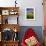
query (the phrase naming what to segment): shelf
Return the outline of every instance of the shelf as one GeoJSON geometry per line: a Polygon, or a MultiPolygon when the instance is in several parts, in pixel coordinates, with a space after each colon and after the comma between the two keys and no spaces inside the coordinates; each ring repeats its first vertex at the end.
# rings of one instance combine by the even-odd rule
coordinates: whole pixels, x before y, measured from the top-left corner
{"type": "Polygon", "coordinates": [[[2,42],[3,44],[3,46],[18,46],[18,41],[14,41],[16,42],[12,41],[10,42],[2,42]]]}
{"type": "Polygon", "coordinates": [[[9,10],[14,9],[16,10],[20,8],[18,7],[0,7],[0,10],[6,10],[9,9],[7,10],[11,9],[9,10]]]}
{"type": "Polygon", "coordinates": [[[2,38],[0,39],[0,46],[18,46],[18,42],[20,41],[18,40],[18,33],[20,31],[20,26],[19,26],[18,18],[19,18],[19,7],[0,7],[0,22],[1,24],[0,24],[0,32],[1,32],[0,37],[2,38]],[[7,35],[7,39],[5,35],[7,35]],[[14,21],[14,23],[12,23],[14,21]],[[7,31],[5,32],[5,31],[7,31]],[[14,40],[14,39],[16,39],[14,40]],[[17,16],[17,17],[16,16],[17,16]],[[10,17],[11,17],[11,18],[10,17]],[[15,17],[15,18],[14,17],[15,17]],[[15,18],[16,18],[16,19],[15,18]],[[13,31],[13,32],[12,31],[13,31]],[[8,33],[7,32],[8,32],[8,33]],[[11,33],[12,32],[12,33],[11,33]],[[6,34],[5,33],[6,33],[6,34]],[[5,35],[4,34],[5,34],[5,35]],[[15,36],[16,36],[16,37],[15,36]],[[5,38],[6,38],[6,39],[5,38]],[[11,39],[10,39],[11,38],[11,39]],[[8,40],[8,41],[7,41],[8,40]],[[17,40],[17,41],[16,41],[17,40]]]}
{"type": "Polygon", "coordinates": [[[0,24],[12,24],[12,21],[14,21],[15,23],[13,23],[13,24],[18,24],[18,17],[19,17],[19,7],[0,7],[0,16],[2,17],[0,19],[1,20],[1,23],[0,24]],[[15,20],[9,19],[9,15],[11,17],[14,16],[16,18],[16,20],[14,19],[15,20]],[[9,23],[11,21],[11,23],[9,23]],[[17,17],[16,17],[17,16],[17,17]],[[10,20],[10,21],[9,20],[10,20]],[[12,20],[12,21],[11,20],[12,20]]]}
{"type": "Polygon", "coordinates": [[[18,24],[18,16],[14,16],[13,15],[9,16],[2,16],[2,24],[18,24]]]}
{"type": "Polygon", "coordinates": [[[20,30],[20,26],[18,24],[14,25],[16,24],[1,24],[0,27],[1,25],[1,30],[5,29],[6,28],[12,29],[14,31],[16,28],[17,32],[20,30]]]}
{"type": "Polygon", "coordinates": [[[19,12],[19,7],[0,7],[0,14],[5,15],[5,14],[10,15],[10,13],[12,14],[12,13],[15,13],[13,15],[18,15],[18,12],[19,12]],[[13,12],[11,13],[11,12],[13,12]]]}
{"type": "Polygon", "coordinates": [[[9,40],[11,41],[2,41],[5,43],[13,43],[14,42],[15,43],[20,41],[18,40],[14,40],[16,41],[9,40]]]}

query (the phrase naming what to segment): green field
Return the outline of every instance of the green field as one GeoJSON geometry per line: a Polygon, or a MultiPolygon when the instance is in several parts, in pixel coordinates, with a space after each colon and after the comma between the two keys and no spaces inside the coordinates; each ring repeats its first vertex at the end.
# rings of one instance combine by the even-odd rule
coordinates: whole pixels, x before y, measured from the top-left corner
{"type": "Polygon", "coordinates": [[[33,19],[34,18],[33,13],[27,13],[27,19],[33,19]]]}

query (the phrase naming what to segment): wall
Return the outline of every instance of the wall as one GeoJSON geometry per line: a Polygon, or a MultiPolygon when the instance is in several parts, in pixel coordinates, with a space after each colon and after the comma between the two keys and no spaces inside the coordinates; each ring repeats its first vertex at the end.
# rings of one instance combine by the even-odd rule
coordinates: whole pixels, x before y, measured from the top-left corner
{"type": "MultiPolygon", "coordinates": [[[[21,7],[20,8],[19,13],[20,17],[19,15],[19,22],[20,26],[37,26],[35,27],[37,28],[33,27],[37,33],[38,36],[41,42],[42,42],[43,34],[43,32],[42,27],[38,27],[41,26],[43,26],[43,11],[42,0],[20,0],[22,1],[18,0],[17,0],[18,4],[17,6],[21,7]],[[26,20],[25,13],[25,8],[28,7],[34,7],[35,9],[35,20],[26,20]]],[[[7,7],[8,5],[8,7],[12,6],[16,6],[15,5],[14,1],[16,0],[0,0],[0,6],[5,7],[3,6],[7,7]]],[[[11,18],[13,17],[9,17],[9,21],[11,18]]],[[[25,31],[22,27],[20,28],[25,31]]],[[[23,27],[26,28],[28,27],[23,27]]],[[[13,22],[14,22],[14,21],[13,20],[13,22]]],[[[21,32],[22,32],[22,31],[21,30],[21,32]]]]}
{"type": "Polygon", "coordinates": [[[23,0],[25,1],[22,0],[20,1],[19,1],[21,5],[21,8],[19,9],[23,9],[19,12],[21,13],[20,16],[21,19],[20,20],[21,25],[24,26],[42,26],[43,24],[43,12],[42,7],[43,9],[42,4],[42,0],[36,1],[38,0],[23,0]],[[26,20],[25,16],[24,18],[25,14],[25,8],[28,7],[34,7],[35,9],[35,20],[26,20]]]}
{"type": "MultiPolygon", "coordinates": [[[[20,7],[20,13],[19,11],[20,15],[19,22],[20,26],[43,26],[43,11],[42,0],[37,0],[39,1],[35,0],[20,0],[22,1],[18,0],[17,1],[18,5],[16,5],[20,7]],[[25,14],[25,8],[27,7],[34,7],[35,9],[35,20],[26,20],[26,16],[25,18],[26,15],[25,14]],[[20,20],[20,18],[21,18],[21,19],[20,20]]],[[[15,5],[14,1],[16,0],[8,0],[10,1],[6,0],[0,0],[0,6],[3,6],[1,7],[6,6],[4,7],[9,6],[15,6],[15,5]]],[[[10,19],[9,18],[9,20],[10,20],[10,19]]]]}
{"type": "Polygon", "coordinates": [[[20,41],[21,41],[24,35],[28,28],[32,28],[37,35],[38,38],[41,43],[43,43],[43,36],[42,32],[43,34],[42,30],[42,26],[21,26],[20,32],[19,33],[19,37],[20,41]]]}

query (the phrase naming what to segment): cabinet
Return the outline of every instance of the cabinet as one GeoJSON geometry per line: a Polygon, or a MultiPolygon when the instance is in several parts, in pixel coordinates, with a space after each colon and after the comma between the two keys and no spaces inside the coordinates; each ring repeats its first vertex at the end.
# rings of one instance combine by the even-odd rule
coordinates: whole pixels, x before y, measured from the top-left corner
{"type": "Polygon", "coordinates": [[[7,24],[5,23],[9,24],[9,19],[11,22],[11,18],[9,18],[10,16],[18,18],[15,20],[18,25],[18,21],[19,11],[19,7],[0,7],[0,19],[1,23],[0,21],[1,24],[7,24]]]}
{"type": "Polygon", "coordinates": [[[18,18],[19,20],[19,7],[0,7],[0,29],[1,35],[0,33],[1,37],[0,40],[1,38],[0,45],[1,46],[18,46],[19,41],[18,37],[18,33],[20,29],[19,23],[18,18]],[[10,17],[11,17],[11,18],[10,19],[10,17]]]}

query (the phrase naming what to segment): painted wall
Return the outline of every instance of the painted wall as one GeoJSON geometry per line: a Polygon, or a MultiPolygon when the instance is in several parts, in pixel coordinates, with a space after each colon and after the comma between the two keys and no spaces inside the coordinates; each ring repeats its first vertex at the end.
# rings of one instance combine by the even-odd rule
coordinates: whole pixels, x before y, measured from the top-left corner
{"type": "MultiPolygon", "coordinates": [[[[35,0],[20,0],[22,1],[18,0],[17,1],[18,5],[16,5],[20,7],[20,8],[19,12],[20,10],[19,14],[20,12],[19,16],[20,14],[19,18],[19,22],[20,26],[43,26],[43,11],[42,0],[37,0],[39,1],[35,0]],[[25,18],[26,15],[25,14],[25,8],[27,7],[34,7],[35,9],[35,20],[26,20],[26,16],[25,18]],[[21,18],[21,19],[20,20],[20,18],[21,18]]],[[[9,6],[7,7],[11,6],[15,6],[15,5],[14,1],[16,0],[0,0],[0,6],[4,7],[4,6],[6,7],[9,6]]],[[[12,18],[12,17],[11,16],[11,18],[12,18]]],[[[10,20],[10,19],[9,18],[9,20],[10,20]]]]}
{"type": "Polygon", "coordinates": [[[43,11],[42,0],[37,0],[39,1],[35,0],[23,0],[25,1],[22,0],[18,2],[22,3],[21,4],[21,8],[19,8],[23,10],[20,11],[20,16],[21,14],[20,18],[21,18],[20,22],[21,24],[19,25],[26,26],[24,25],[29,26],[43,26],[43,11]],[[28,7],[34,7],[35,9],[35,20],[26,20],[25,16],[24,18],[25,14],[25,8],[28,7]]]}
{"type": "MultiPolygon", "coordinates": [[[[41,42],[43,41],[42,37],[43,39],[43,31],[41,26],[43,26],[43,11],[42,0],[20,0],[22,1],[18,0],[17,0],[18,4],[19,5],[16,5],[20,7],[19,14],[20,15],[19,18],[19,22],[20,26],[25,26],[27,27],[21,27],[22,32],[21,30],[20,35],[20,39],[21,39],[23,34],[26,30],[28,27],[27,26],[33,26],[32,29],[33,27],[38,36],[41,42]],[[26,20],[25,13],[25,8],[28,7],[34,7],[35,9],[35,20],[26,20]],[[35,26],[37,27],[34,27],[35,26]],[[21,36],[21,34],[22,34],[22,35],[21,36]]],[[[16,0],[0,0],[0,6],[2,7],[6,6],[5,7],[15,6],[15,5],[14,1],[16,0]]],[[[9,17],[9,24],[10,22],[12,17],[9,17]]],[[[13,20],[17,20],[15,18],[15,16],[13,20]]],[[[11,21],[14,22],[15,24],[15,21],[11,21]]]]}
{"type": "Polygon", "coordinates": [[[21,26],[20,33],[19,31],[19,35],[20,43],[24,35],[28,28],[32,28],[37,35],[38,38],[41,43],[43,43],[43,34],[42,30],[43,32],[42,26],[21,26]]]}

